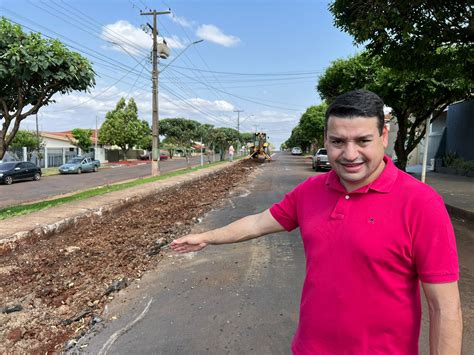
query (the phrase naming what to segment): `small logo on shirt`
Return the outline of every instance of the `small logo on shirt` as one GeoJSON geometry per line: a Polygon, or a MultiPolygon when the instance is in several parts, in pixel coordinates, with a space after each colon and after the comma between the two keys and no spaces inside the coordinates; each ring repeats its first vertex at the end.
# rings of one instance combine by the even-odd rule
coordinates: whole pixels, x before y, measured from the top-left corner
{"type": "Polygon", "coordinates": [[[375,218],[371,217],[368,219],[368,221],[369,223],[374,224],[375,222],[375,218]]]}

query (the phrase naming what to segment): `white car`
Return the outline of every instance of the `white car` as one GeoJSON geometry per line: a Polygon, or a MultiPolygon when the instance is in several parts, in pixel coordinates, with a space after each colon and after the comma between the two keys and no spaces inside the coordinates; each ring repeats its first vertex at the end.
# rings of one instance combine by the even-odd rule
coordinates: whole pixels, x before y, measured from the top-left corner
{"type": "Polygon", "coordinates": [[[293,147],[291,153],[293,155],[302,155],[302,149],[299,147],[293,147]]]}

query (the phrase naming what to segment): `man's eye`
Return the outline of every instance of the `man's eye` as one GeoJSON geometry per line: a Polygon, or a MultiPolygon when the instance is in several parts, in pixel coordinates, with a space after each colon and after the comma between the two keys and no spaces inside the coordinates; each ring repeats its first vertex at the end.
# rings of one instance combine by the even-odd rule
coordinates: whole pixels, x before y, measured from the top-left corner
{"type": "Polygon", "coordinates": [[[367,139],[366,139],[359,141],[363,144],[366,144],[371,142],[371,140],[367,139]]]}
{"type": "Polygon", "coordinates": [[[331,143],[335,145],[339,145],[343,143],[342,142],[341,140],[332,140],[332,142],[331,143]]]}

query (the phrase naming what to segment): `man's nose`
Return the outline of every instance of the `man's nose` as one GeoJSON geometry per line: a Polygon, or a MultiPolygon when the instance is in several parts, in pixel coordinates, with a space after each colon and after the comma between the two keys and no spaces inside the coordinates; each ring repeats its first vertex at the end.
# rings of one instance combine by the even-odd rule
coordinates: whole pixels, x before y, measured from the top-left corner
{"type": "Polygon", "coordinates": [[[359,157],[359,153],[357,147],[357,145],[352,142],[347,142],[347,143],[344,150],[343,158],[348,161],[354,161],[359,157]]]}

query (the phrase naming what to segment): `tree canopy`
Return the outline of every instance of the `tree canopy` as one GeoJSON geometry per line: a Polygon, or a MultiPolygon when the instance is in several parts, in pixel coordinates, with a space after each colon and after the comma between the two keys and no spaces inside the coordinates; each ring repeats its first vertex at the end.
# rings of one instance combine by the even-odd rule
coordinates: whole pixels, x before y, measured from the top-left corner
{"type": "Polygon", "coordinates": [[[123,97],[118,102],[114,110],[107,112],[105,120],[100,129],[99,139],[102,144],[106,144],[119,146],[125,153],[138,144],[144,139],[144,136],[149,135],[149,126],[147,122],[138,119],[138,108],[133,98],[129,99],[128,105],[123,97]]]}
{"type": "Polygon", "coordinates": [[[2,159],[8,147],[12,142],[20,127],[20,122],[30,115],[37,113],[40,108],[53,102],[52,96],[57,93],[66,94],[76,91],[82,91],[86,92],[95,85],[95,74],[89,61],[77,53],[70,51],[58,40],[43,39],[39,33],[24,33],[20,25],[15,25],[2,16],[0,20],[0,119],[1,126],[0,133],[0,159],[2,159]]]}
{"type": "Polygon", "coordinates": [[[150,151],[152,150],[152,130],[148,122],[144,120],[142,120],[142,135],[136,144],[136,147],[142,149],[150,151]]]}
{"type": "Polygon", "coordinates": [[[200,130],[201,124],[196,121],[183,118],[168,118],[160,121],[160,135],[166,136],[165,143],[180,149],[184,152],[187,163],[189,166],[189,157],[191,153],[191,149],[193,142],[200,139],[200,130]]]}
{"type": "MultiPolygon", "coordinates": [[[[469,70],[472,78],[474,30],[473,26],[472,1],[468,0],[459,0],[453,1],[437,0],[429,1],[423,0],[401,1],[379,0],[335,0],[330,4],[329,9],[333,13],[336,26],[352,35],[356,44],[364,44],[371,53],[382,56],[383,63],[389,66],[404,69],[410,68],[420,70],[443,66],[455,62],[464,66],[464,70],[469,70]]],[[[461,70],[460,75],[468,74],[461,70]]]]}
{"type": "Polygon", "coordinates": [[[236,144],[242,140],[239,133],[236,129],[225,127],[219,127],[221,128],[216,128],[214,133],[215,137],[215,144],[219,147],[220,155],[220,159],[223,160],[225,153],[230,146],[231,145],[238,145],[236,144]]]}
{"type": "Polygon", "coordinates": [[[70,140],[72,144],[76,146],[82,150],[84,152],[88,152],[92,146],[93,145],[92,138],[92,131],[93,130],[89,129],[76,128],[72,130],[72,135],[74,139],[75,140],[70,140]]]}
{"type": "Polygon", "coordinates": [[[292,131],[290,138],[282,144],[282,148],[301,147],[305,152],[313,145],[321,147],[324,143],[324,130],[325,114],[327,107],[326,102],[321,104],[309,107],[301,117],[299,123],[292,131]]]}
{"type": "Polygon", "coordinates": [[[405,169],[409,153],[415,148],[423,137],[425,130],[425,122],[432,114],[434,120],[451,103],[470,97],[471,83],[469,79],[460,77],[448,68],[440,68],[429,73],[402,72],[382,65],[380,57],[362,53],[348,59],[335,60],[320,78],[317,87],[320,96],[329,103],[337,96],[345,92],[363,88],[374,92],[381,96],[387,106],[391,107],[398,124],[398,132],[394,148],[398,159],[398,168],[405,169]]]}
{"type": "Polygon", "coordinates": [[[41,136],[37,136],[36,132],[25,130],[18,130],[17,133],[11,142],[10,148],[17,150],[25,147],[29,150],[34,150],[39,148],[43,146],[43,141],[41,136]]]}

